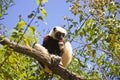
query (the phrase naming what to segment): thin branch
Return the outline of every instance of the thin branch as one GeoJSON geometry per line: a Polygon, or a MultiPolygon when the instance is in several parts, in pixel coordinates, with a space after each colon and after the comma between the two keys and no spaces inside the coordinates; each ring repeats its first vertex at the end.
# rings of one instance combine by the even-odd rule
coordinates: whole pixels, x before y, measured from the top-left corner
{"type": "Polygon", "coordinates": [[[46,65],[53,71],[51,72],[58,75],[65,80],[86,80],[84,79],[83,79],[79,76],[74,73],[69,71],[63,67],[59,65],[54,65],[52,64],[56,64],[51,61],[51,56],[47,54],[49,54],[50,53],[45,53],[44,49],[42,51],[42,47],[45,48],[42,46],[41,47],[41,51],[34,49],[33,49],[29,47],[25,46],[12,42],[9,42],[11,41],[7,38],[6,38],[0,34],[0,44],[9,46],[12,50],[13,48],[13,51],[23,54],[25,54],[26,55],[34,58],[38,61],[45,64],[46,65]]]}
{"type": "Polygon", "coordinates": [[[29,26],[30,26],[37,15],[39,8],[41,4],[41,0],[40,3],[37,8],[35,12],[34,11],[34,16],[33,17],[27,25],[23,33],[19,39],[17,43],[18,44],[23,37],[24,35],[27,31],[29,26]]]}
{"type": "Polygon", "coordinates": [[[92,47],[98,50],[100,50],[104,52],[109,55],[111,55],[113,53],[106,50],[100,48],[92,47]]]}
{"type": "Polygon", "coordinates": [[[88,19],[89,19],[91,15],[89,15],[84,21],[81,25],[77,30],[78,31],[80,31],[83,26],[88,19]]]}

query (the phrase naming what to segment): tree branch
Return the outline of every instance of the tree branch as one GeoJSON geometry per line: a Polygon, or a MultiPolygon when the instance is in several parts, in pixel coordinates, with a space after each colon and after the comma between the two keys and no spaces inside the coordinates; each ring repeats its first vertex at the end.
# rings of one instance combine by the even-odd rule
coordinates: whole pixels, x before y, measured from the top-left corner
{"type": "MultiPolygon", "coordinates": [[[[46,65],[51,69],[53,73],[58,75],[65,80],[85,80],[83,79],[79,76],[74,73],[67,70],[63,67],[59,65],[52,65],[55,64],[51,62],[51,57],[52,56],[48,55],[45,54],[49,54],[44,51],[40,51],[29,47],[25,46],[12,42],[11,43],[9,39],[4,37],[4,36],[0,34],[0,44],[9,46],[12,50],[13,48],[13,51],[23,54],[27,55],[34,58],[40,62],[44,63],[46,65]]],[[[41,48],[45,48],[43,47],[41,46],[41,48]]]]}

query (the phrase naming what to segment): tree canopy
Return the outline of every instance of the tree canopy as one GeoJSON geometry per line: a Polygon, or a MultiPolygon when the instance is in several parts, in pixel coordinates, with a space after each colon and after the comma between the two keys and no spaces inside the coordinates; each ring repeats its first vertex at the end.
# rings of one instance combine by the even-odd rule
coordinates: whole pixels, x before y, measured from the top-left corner
{"type": "MultiPolygon", "coordinates": [[[[120,3],[116,0],[66,0],[66,4],[69,4],[69,10],[73,16],[72,17],[68,16],[64,16],[65,23],[63,23],[63,27],[68,31],[68,36],[67,34],[66,40],[70,41],[73,46],[74,44],[73,51],[73,58],[71,63],[68,67],[67,70],[74,73],[84,79],[89,80],[89,79],[96,80],[119,80],[120,78],[120,59],[119,61],[120,55],[120,23],[120,3]]],[[[5,45],[1,44],[0,47],[0,80],[41,80],[52,79],[59,80],[62,78],[58,75],[45,73],[43,69],[41,69],[37,60],[32,57],[22,54],[17,54],[20,52],[17,52],[8,45],[5,45]]],[[[19,20],[16,26],[17,27],[14,27],[12,31],[13,32],[8,35],[9,31],[7,29],[7,25],[5,28],[5,24],[0,23],[0,35],[5,35],[3,36],[9,38],[10,42],[15,42],[16,44],[20,44],[29,47],[32,51],[32,47],[40,40],[38,35],[40,35],[37,31],[37,26],[33,26],[32,23],[35,19],[39,20],[43,22],[44,22],[45,17],[49,16],[44,8],[46,2],[51,2],[47,0],[36,0],[36,6],[38,6],[35,10],[28,15],[29,22],[25,22],[23,17],[20,14],[19,19],[19,20]],[[40,16],[36,16],[39,15],[40,13],[40,16]]],[[[14,8],[14,0],[1,0],[0,3],[0,20],[4,20],[4,16],[9,15],[8,13],[7,15],[7,11],[12,5],[14,8]]],[[[0,38],[0,44],[4,40],[0,38]]]]}

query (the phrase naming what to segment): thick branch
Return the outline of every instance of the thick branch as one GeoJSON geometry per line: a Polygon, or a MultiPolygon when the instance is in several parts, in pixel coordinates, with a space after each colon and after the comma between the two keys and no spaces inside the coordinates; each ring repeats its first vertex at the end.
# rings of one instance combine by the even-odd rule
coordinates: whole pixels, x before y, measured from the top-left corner
{"type": "Polygon", "coordinates": [[[56,65],[52,65],[55,63],[51,63],[51,59],[50,55],[45,55],[49,53],[45,53],[45,51],[41,51],[34,49],[33,49],[29,47],[25,46],[12,42],[9,41],[9,39],[4,37],[0,34],[0,44],[5,45],[7,45],[16,52],[24,54],[34,58],[40,62],[44,63],[45,64],[51,69],[53,73],[58,75],[64,79],[65,80],[83,80],[83,79],[79,77],[81,76],[78,76],[71,72],[65,69],[64,67],[56,65]]]}

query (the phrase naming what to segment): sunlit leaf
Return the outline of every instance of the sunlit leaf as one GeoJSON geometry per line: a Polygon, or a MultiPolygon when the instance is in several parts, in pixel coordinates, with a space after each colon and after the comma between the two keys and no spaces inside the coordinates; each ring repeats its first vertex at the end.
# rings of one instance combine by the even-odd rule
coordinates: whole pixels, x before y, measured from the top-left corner
{"type": "Polygon", "coordinates": [[[2,15],[4,14],[0,14],[0,17],[4,16],[2,15]]]}
{"type": "Polygon", "coordinates": [[[68,19],[67,18],[67,16],[63,16],[64,20],[68,19]]]}
{"type": "Polygon", "coordinates": [[[85,24],[87,26],[92,26],[90,25],[94,23],[92,22],[96,22],[92,19],[88,19],[85,24]]]}
{"type": "Polygon", "coordinates": [[[47,13],[44,8],[41,7],[39,8],[41,13],[42,13],[43,16],[47,17],[47,13]]]}
{"type": "Polygon", "coordinates": [[[25,44],[26,45],[30,47],[30,45],[29,41],[25,38],[23,40],[25,44]]]}
{"type": "Polygon", "coordinates": [[[120,43],[115,42],[114,45],[114,46],[120,50],[120,43]]]}
{"type": "Polygon", "coordinates": [[[39,4],[40,4],[40,1],[42,0],[36,0],[36,3],[39,4]]]}
{"type": "Polygon", "coordinates": [[[42,0],[43,4],[44,3],[48,2],[48,0],[42,0]]]}
{"type": "Polygon", "coordinates": [[[108,8],[109,11],[114,13],[116,11],[116,7],[114,5],[110,4],[109,3],[108,8]]]}
{"type": "Polygon", "coordinates": [[[34,26],[30,26],[28,27],[29,31],[32,31],[30,32],[35,33],[36,27],[34,26]]]}
{"type": "Polygon", "coordinates": [[[80,66],[85,67],[87,66],[81,61],[79,62],[80,66]]]}
{"type": "Polygon", "coordinates": [[[17,59],[11,55],[11,57],[10,55],[8,59],[10,63],[16,63],[17,61],[17,59]]]}
{"type": "Polygon", "coordinates": [[[19,23],[18,21],[17,28],[22,28],[20,27],[26,26],[26,22],[22,21],[20,21],[19,23]]]}
{"type": "Polygon", "coordinates": [[[102,63],[102,61],[98,60],[97,62],[100,66],[102,63]]]}
{"type": "Polygon", "coordinates": [[[97,62],[99,65],[103,64],[102,60],[104,59],[105,55],[103,54],[101,54],[99,60],[98,58],[97,62]]]}
{"type": "Polygon", "coordinates": [[[42,3],[40,2],[46,3],[49,1],[47,0],[36,0],[37,5],[38,4],[42,3]]]}
{"type": "Polygon", "coordinates": [[[111,39],[113,42],[116,38],[116,35],[114,34],[111,35],[111,39]]]}

